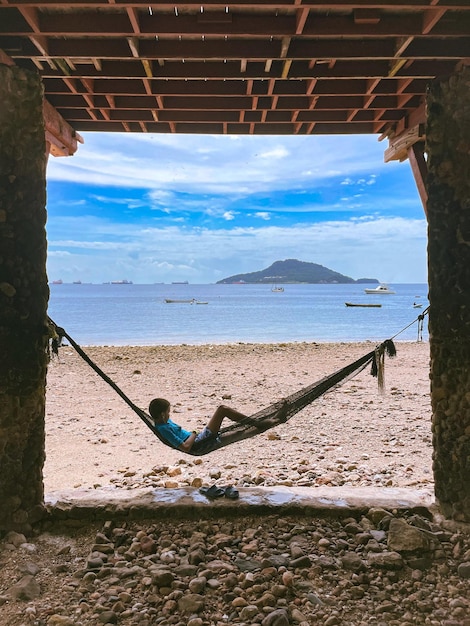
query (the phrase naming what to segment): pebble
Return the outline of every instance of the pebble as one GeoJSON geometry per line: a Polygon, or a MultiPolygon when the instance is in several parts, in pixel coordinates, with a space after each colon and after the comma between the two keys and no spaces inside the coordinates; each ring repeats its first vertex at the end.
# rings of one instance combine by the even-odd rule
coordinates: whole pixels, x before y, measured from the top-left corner
{"type": "Polygon", "coordinates": [[[373,509],[362,516],[358,513],[345,518],[278,517],[274,516],[192,521],[179,520],[128,522],[115,525],[111,520],[84,537],[63,536],[53,544],[49,564],[39,561],[32,568],[31,559],[40,559],[44,538],[40,535],[32,541],[36,548],[32,554],[22,552],[20,539],[10,535],[8,545],[18,544],[14,551],[6,547],[6,538],[0,549],[2,565],[10,558],[16,569],[17,581],[0,577],[0,613],[9,607],[27,624],[33,622],[42,626],[96,626],[122,623],[131,626],[221,626],[225,624],[261,626],[307,626],[314,623],[329,626],[366,626],[370,624],[392,626],[470,626],[470,581],[469,570],[470,536],[459,529],[450,533],[426,516],[373,509]],[[51,567],[52,562],[62,572],[59,578],[51,567]],[[28,570],[37,574],[22,575],[28,562],[28,570]]]}

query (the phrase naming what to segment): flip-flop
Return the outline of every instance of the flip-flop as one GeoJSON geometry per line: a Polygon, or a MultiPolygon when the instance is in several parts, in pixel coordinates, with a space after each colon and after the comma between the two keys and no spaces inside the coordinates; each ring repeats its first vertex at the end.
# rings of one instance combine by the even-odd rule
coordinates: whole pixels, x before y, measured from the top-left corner
{"type": "Polygon", "coordinates": [[[224,493],[226,498],[231,499],[238,499],[239,497],[239,491],[232,486],[226,486],[225,489],[224,493]]]}
{"type": "Polygon", "coordinates": [[[216,485],[212,485],[211,487],[200,487],[199,492],[207,497],[207,498],[212,499],[221,497],[225,495],[225,490],[220,487],[216,485]]]}

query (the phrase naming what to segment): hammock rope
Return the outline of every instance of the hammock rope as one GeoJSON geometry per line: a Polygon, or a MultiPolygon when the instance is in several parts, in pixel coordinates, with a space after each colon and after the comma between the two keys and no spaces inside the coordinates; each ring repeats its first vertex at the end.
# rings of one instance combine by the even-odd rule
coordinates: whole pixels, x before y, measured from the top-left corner
{"type": "MultiPolygon", "coordinates": [[[[266,407],[241,421],[230,424],[222,428],[219,433],[209,437],[195,448],[186,453],[193,456],[202,456],[214,450],[257,435],[288,421],[292,417],[322,395],[356,376],[371,364],[371,375],[378,378],[379,389],[383,391],[384,381],[384,358],[386,353],[390,358],[397,355],[393,339],[417,321],[422,321],[428,309],[415,320],[392,337],[378,345],[371,351],[351,363],[329,375],[266,407]]],[[[173,447],[159,434],[150,415],[135,404],[116,384],[86,353],[63,328],[56,325],[52,319],[48,317],[51,341],[51,351],[56,355],[64,337],[86,363],[107,383],[142,420],[165,446],[173,447]]]]}

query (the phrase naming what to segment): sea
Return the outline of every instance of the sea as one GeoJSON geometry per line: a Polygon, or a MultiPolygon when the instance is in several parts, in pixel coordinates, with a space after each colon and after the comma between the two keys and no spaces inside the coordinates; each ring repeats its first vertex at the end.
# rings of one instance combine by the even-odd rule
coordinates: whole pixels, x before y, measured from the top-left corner
{"type": "Polygon", "coordinates": [[[350,284],[285,284],[283,292],[274,292],[271,285],[231,284],[68,284],[50,284],[49,315],[57,325],[63,327],[76,343],[83,346],[191,345],[245,343],[340,342],[382,341],[391,338],[404,341],[428,340],[427,315],[420,324],[419,317],[426,309],[428,288],[427,284],[399,284],[389,285],[396,293],[385,295],[366,295],[363,289],[374,285],[350,284]],[[375,308],[347,307],[345,302],[382,304],[375,308]],[[187,301],[167,303],[167,299],[187,301]]]}

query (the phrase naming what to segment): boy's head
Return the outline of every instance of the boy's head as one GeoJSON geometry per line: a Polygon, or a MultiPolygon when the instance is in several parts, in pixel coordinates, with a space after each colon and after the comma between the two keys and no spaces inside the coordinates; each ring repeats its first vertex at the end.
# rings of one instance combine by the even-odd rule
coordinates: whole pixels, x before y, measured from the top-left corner
{"type": "Polygon", "coordinates": [[[170,403],[168,400],[161,398],[154,398],[149,405],[149,410],[150,414],[153,419],[159,419],[166,410],[170,407],[170,403]]]}

